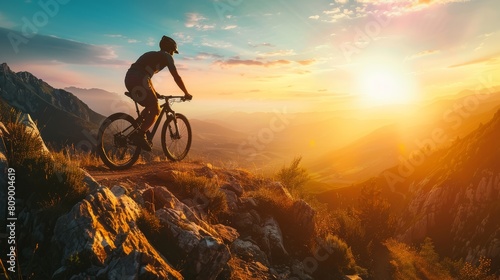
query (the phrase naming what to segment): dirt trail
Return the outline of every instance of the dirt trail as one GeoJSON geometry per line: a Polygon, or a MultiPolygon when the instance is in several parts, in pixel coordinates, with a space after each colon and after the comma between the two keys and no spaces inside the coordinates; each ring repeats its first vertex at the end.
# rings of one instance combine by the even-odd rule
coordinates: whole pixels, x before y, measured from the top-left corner
{"type": "Polygon", "coordinates": [[[84,169],[98,182],[109,187],[124,182],[130,182],[136,184],[146,183],[151,184],[158,183],[158,174],[163,173],[170,170],[174,170],[183,172],[206,167],[206,164],[194,162],[175,162],[164,161],[160,162],[155,162],[144,164],[137,164],[126,170],[111,170],[103,166],[99,167],[89,167],[84,169]]]}

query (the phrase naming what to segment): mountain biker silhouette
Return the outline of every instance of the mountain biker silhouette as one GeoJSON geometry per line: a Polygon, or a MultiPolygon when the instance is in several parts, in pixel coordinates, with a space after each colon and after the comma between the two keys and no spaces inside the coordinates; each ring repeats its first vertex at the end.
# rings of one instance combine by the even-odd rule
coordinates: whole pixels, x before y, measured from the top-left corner
{"type": "Polygon", "coordinates": [[[163,36],[159,43],[160,51],[153,51],[147,52],[140,56],[136,62],[131,65],[127,72],[125,79],[125,85],[127,89],[131,94],[132,98],[145,108],[141,111],[142,122],[137,133],[132,136],[133,141],[144,150],[151,151],[151,146],[146,137],[146,131],[154,124],[160,113],[160,108],[158,102],[158,96],[151,81],[151,77],[166,67],[168,68],[177,85],[184,93],[187,100],[192,99],[192,95],[189,94],[184,84],[182,79],[179,75],[175,66],[173,58],[173,53],[178,53],[177,44],[171,37],[163,36]]]}

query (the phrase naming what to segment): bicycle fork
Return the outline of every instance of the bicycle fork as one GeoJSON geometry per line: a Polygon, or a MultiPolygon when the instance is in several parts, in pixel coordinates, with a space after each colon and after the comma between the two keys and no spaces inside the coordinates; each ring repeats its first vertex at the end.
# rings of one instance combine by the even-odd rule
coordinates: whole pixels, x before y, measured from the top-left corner
{"type": "Polygon", "coordinates": [[[174,119],[170,122],[174,124],[173,130],[175,131],[172,131],[172,127],[169,121],[169,127],[168,127],[171,139],[179,140],[180,138],[180,136],[178,128],[177,120],[175,116],[175,113],[171,113],[173,114],[168,116],[174,119]]]}

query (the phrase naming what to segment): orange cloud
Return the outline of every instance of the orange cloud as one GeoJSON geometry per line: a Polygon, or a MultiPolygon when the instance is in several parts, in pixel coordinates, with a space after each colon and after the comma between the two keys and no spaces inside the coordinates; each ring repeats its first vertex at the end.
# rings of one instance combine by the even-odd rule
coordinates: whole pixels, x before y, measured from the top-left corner
{"type": "Polygon", "coordinates": [[[469,66],[478,64],[482,64],[495,63],[499,62],[498,55],[499,54],[495,55],[480,58],[465,62],[449,66],[447,67],[450,68],[455,68],[469,66]]]}
{"type": "Polygon", "coordinates": [[[305,66],[308,65],[310,65],[316,62],[316,60],[314,59],[310,59],[306,60],[301,60],[296,62],[298,63],[305,66]]]}
{"type": "Polygon", "coordinates": [[[290,64],[291,62],[292,61],[280,59],[282,60],[265,61],[245,59],[233,58],[234,59],[222,60],[218,60],[214,63],[222,67],[243,66],[256,66],[269,67],[273,66],[290,64]]]}

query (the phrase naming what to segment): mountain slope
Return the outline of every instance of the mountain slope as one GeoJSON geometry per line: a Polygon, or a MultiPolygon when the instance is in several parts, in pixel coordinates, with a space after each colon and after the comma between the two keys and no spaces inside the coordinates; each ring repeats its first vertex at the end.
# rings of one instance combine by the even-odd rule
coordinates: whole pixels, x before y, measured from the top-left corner
{"type": "MultiPolygon", "coordinates": [[[[475,263],[482,256],[492,259],[492,271],[500,270],[500,225],[497,218],[500,214],[500,147],[497,142],[500,137],[500,111],[498,111],[488,123],[482,125],[465,137],[455,139],[450,146],[433,152],[420,150],[415,153],[413,157],[387,170],[369,181],[382,188],[382,192],[392,205],[393,211],[398,217],[397,235],[399,239],[409,244],[420,244],[426,236],[432,238],[437,251],[442,255],[475,263]]],[[[356,203],[364,183],[319,194],[317,198],[333,207],[342,207],[356,203]]]]}
{"type": "Polygon", "coordinates": [[[461,257],[469,261],[477,261],[481,255],[492,259],[492,263],[496,265],[495,269],[500,268],[500,225],[497,218],[500,214],[500,148],[498,141],[500,134],[500,110],[489,123],[481,126],[467,137],[458,141],[451,147],[441,152],[416,170],[415,175],[411,176],[404,182],[400,183],[396,187],[408,187],[409,203],[401,216],[399,229],[400,238],[408,242],[421,241],[426,235],[436,241],[436,246],[442,253],[456,258],[461,257]]]}
{"type": "Polygon", "coordinates": [[[30,114],[37,122],[43,137],[47,141],[57,145],[86,143],[87,148],[94,140],[93,134],[104,117],[93,111],[84,103],[72,94],[64,90],[59,89],[55,89],[45,82],[39,79],[27,72],[20,72],[16,73],[10,70],[6,63],[0,64],[0,98],[9,105],[23,112],[30,114]]]}

